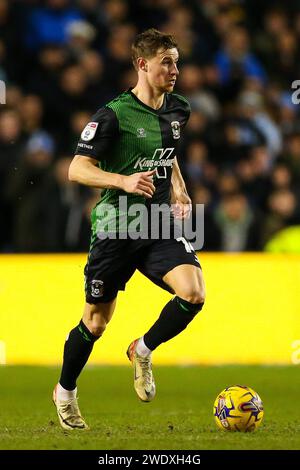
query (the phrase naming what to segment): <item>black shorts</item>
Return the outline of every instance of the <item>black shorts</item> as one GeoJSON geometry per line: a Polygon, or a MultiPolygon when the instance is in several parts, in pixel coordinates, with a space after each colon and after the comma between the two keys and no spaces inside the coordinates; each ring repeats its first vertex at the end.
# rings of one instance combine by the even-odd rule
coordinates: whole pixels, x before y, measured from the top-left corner
{"type": "Polygon", "coordinates": [[[87,263],[84,270],[85,278],[85,286],[86,302],[92,304],[108,302],[115,298],[119,290],[125,290],[125,285],[137,269],[153,282],[171,293],[174,293],[170,286],[163,282],[162,278],[171,270],[179,265],[188,264],[201,268],[197,257],[191,245],[182,238],[179,242],[175,239],[163,240],[146,240],[140,239],[136,240],[128,239],[124,240],[122,239],[96,239],[90,250],[87,263]]]}

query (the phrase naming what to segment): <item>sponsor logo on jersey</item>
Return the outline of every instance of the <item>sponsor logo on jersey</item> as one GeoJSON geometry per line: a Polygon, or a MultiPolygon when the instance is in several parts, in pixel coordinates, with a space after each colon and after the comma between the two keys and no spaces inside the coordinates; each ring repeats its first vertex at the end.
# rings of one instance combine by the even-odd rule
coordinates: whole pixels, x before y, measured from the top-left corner
{"type": "Polygon", "coordinates": [[[156,178],[166,178],[167,174],[166,167],[172,167],[174,162],[175,155],[173,158],[170,158],[173,152],[174,148],[157,148],[153,155],[151,160],[146,157],[139,157],[134,166],[134,169],[138,169],[143,170],[147,169],[148,170],[156,169],[156,178]]]}
{"type": "Polygon", "coordinates": [[[146,132],[144,128],[138,128],[137,131],[137,137],[140,138],[145,138],[147,136],[146,132]]]}
{"type": "Polygon", "coordinates": [[[179,139],[180,137],[180,125],[179,121],[172,121],[171,123],[171,127],[174,139],[179,139]]]}
{"type": "Polygon", "coordinates": [[[103,286],[104,282],[101,280],[92,280],[91,285],[91,294],[94,298],[98,298],[103,296],[104,287],[103,286]]]}
{"type": "Polygon", "coordinates": [[[138,169],[142,170],[147,169],[151,170],[156,168],[159,167],[168,167],[173,165],[174,159],[168,160],[164,159],[160,160],[152,160],[145,158],[147,157],[142,158],[140,157],[135,164],[134,169],[138,169]]]}
{"type": "Polygon", "coordinates": [[[95,135],[99,123],[93,122],[89,122],[84,129],[81,134],[81,139],[85,141],[89,141],[93,139],[95,135]]]}

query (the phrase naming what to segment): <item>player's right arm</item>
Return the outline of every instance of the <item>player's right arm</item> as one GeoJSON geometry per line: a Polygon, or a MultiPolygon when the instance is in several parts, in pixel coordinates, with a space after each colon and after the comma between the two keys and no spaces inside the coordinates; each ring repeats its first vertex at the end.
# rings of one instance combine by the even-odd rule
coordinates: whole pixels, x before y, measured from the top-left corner
{"type": "Polygon", "coordinates": [[[133,193],[147,198],[151,198],[155,190],[152,179],[155,170],[151,171],[135,173],[129,176],[105,171],[99,167],[99,162],[110,157],[111,149],[119,137],[119,123],[115,113],[111,108],[104,106],[98,110],[96,114],[92,117],[92,121],[88,123],[82,132],[77,147],[76,154],[71,163],[69,170],[69,180],[99,189],[113,189],[122,190],[128,193],[133,193]]]}
{"type": "Polygon", "coordinates": [[[98,167],[98,160],[87,156],[75,155],[69,167],[69,180],[78,183],[100,189],[119,189],[129,193],[141,195],[147,198],[151,198],[155,190],[155,186],[153,185],[152,178],[156,170],[135,173],[129,176],[108,172],[103,170],[98,167]]]}

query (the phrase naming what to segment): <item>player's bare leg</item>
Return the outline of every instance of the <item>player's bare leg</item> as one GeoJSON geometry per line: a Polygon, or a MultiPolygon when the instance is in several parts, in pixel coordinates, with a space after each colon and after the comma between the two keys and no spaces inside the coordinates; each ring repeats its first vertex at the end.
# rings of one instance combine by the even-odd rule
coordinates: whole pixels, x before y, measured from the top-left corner
{"type": "Polygon", "coordinates": [[[189,264],[183,264],[177,266],[171,270],[163,277],[163,281],[170,286],[176,296],[163,308],[160,316],[156,322],[144,336],[144,341],[147,347],[152,351],[157,348],[160,344],[169,340],[176,336],[184,330],[202,308],[205,300],[205,285],[202,270],[197,266],[189,264]]]}
{"type": "Polygon", "coordinates": [[[163,277],[163,281],[171,287],[176,295],[181,298],[194,304],[204,303],[206,293],[205,288],[205,284],[203,274],[201,269],[193,265],[184,264],[176,267],[170,271],[163,277]]]}
{"type": "Polygon", "coordinates": [[[99,337],[103,334],[107,325],[111,319],[113,315],[115,309],[117,297],[111,301],[107,303],[90,304],[88,303],[85,304],[84,311],[82,319],[84,323],[91,333],[99,337]]]}
{"type": "Polygon", "coordinates": [[[139,397],[143,401],[151,401],[155,395],[155,384],[152,372],[151,352],[163,342],[166,342],[183,331],[201,309],[204,303],[205,297],[205,286],[202,272],[200,268],[193,265],[184,264],[176,267],[170,271],[163,277],[163,281],[170,286],[176,295],[163,309],[159,318],[146,334],[141,338],[133,342],[129,347],[127,354],[134,364],[136,377],[135,375],[135,389],[139,397]]]}
{"type": "Polygon", "coordinates": [[[66,341],[64,351],[64,358],[61,377],[53,392],[53,401],[56,407],[61,426],[65,429],[72,430],[77,429],[81,430],[88,429],[88,427],[81,415],[78,404],[76,381],[81,371],[88,359],[92,351],[94,342],[102,336],[107,324],[112,317],[116,303],[116,298],[111,301],[106,303],[90,304],[86,303],[84,309],[83,317],[78,326],[71,331],[66,341]]]}

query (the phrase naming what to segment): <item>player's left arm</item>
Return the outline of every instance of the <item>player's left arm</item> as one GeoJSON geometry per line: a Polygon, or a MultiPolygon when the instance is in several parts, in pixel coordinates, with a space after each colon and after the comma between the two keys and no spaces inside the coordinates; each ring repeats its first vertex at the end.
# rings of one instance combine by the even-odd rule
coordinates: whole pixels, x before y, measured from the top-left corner
{"type": "Polygon", "coordinates": [[[186,186],[183,178],[177,161],[177,157],[175,157],[172,171],[171,180],[171,198],[172,210],[176,218],[180,219],[184,219],[188,218],[191,212],[192,205],[191,204],[191,200],[187,192],[186,186]]]}

